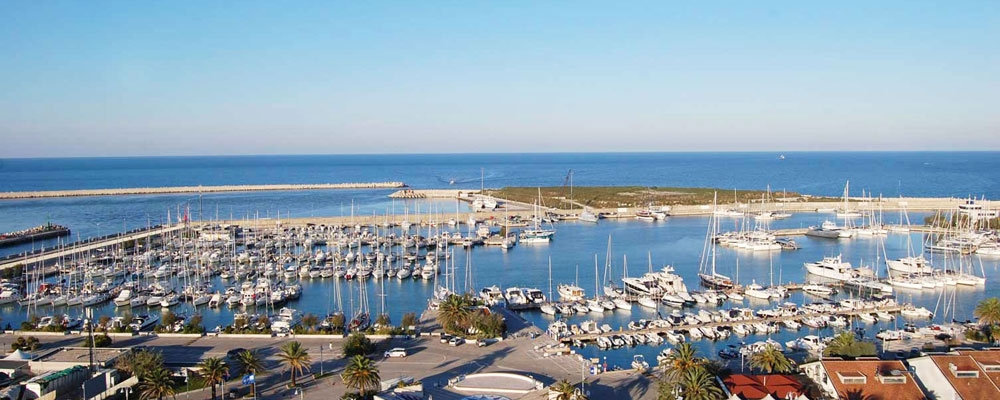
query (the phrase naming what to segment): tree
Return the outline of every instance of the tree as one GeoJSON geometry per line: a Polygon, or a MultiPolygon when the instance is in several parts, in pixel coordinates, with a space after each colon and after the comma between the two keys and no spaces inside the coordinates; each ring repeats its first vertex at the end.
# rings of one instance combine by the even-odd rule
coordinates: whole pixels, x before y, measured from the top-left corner
{"type": "Polygon", "coordinates": [[[665,367],[667,375],[669,375],[673,378],[677,378],[682,376],[689,370],[700,367],[704,364],[705,360],[697,356],[697,350],[689,343],[684,342],[672,350],[669,356],[665,367]]]}
{"type": "Polygon", "coordinates": [[[153,351],[143,350],[129,352],[116,360],[115,368],[121,372],[130,375],[135,375],[140,381],[144,380],[146,374],[159,369],[163,369],[163,358],[161,353],[153,351]]]}
{"type": "Polygon", "coordinates": [[[164,368],[160,367],[143,374],[144,378],[140,380],[139,385],[140,397],[145,400],[150,399],[155,399],[162,400],[165,396],[175,397],[176,392],[174,388],[174,381],[170,372],[164,368]]]}
{"type": "Polygon", "coordinates": [[[327,318],[327,321],[332,329],[336,331],[343,331],[344,326],[345,322],[345,316],[341,313],[335,313],[327,318]]]}
{"type": "Polygon", "coordinates": [[[363,333],[355,332],[348,336],[348,338],[343,343],[342,348],[346,358],[353,357],[357,355],[366,355],[373,351],[374,346],[371,342],[363,333]]]}
{"type": "Polygon", "coordinates": [[[681,397],[685,400],[714,400],[722,397],[723,393],[720,387],[716,385],[715,377],[710,374],[702,367],[696,367],[685,372],[679,383],[681,397]]]}
{"type": "MultiPolygon", "coordinates": [[[[792,371],[792,362],[779,350],[774,346],[769,344],[763,349],[755,353],[750,357],[749,364],[751,368],[755,368],[768,374],[775,372],[786,373],[792,371]]],[[[764,376],[764,384],[766,387],[766,376],[764,376]]]]}
{"type": "Polygon", "coordinates": [[[311,358],[306,349],[302,347],[301,343],[296,341],[286,343],[282,348],[278,355],[282,362],[288,366],[291,372],[291,385],[296,387],[296,377],[297,373],[301,373],[308,370],[311,365],[311,358]]]}
{"type": "Polygon", "coordinates": [[[100,348],[109,347],[112,343],[112,339],[106,334],[102,334],[93,336],[93,344],[90,336],[86,336],[83,343],[84,347],[95,347],[100,348]]]}
{"type": "Polygon", "coordinates": [[[388,315],[389,314],[382,313],[377,316],[374,325],[377,327],[386,327],[390,325],[391,323],[390,319],[388,315]]]}
{"type": "Polygon", "coordinates": [[[341,376],[346,386],[349,388],[357,390],[363,396],[378,391],[380,387],[381,380],[379,374],[378,368],[372,360],[360,355],[356,355],[349,360],[341,376]]]}
{"type": "Polygon", "coordinates": [[[587,400],[588,398],[581,390],[574,386],[568,380],[562,380],[550,386],[549,391],[556,394],[555,400],[587,400]]]}
{"type": "Polygon", "coordinates": [[[843,332],[832,339],[824,351],[824,355],[829,356],[837,356],[854,358],[855,357],[875,355],[876,351],[875,344],[857,340],[853,333],[849,332],[843,332]]]}
{"type": "MultiPolygon", "coordinates": [[[[237,367],[240,375],[246,375],[255,374],[264,371],[263,360],[257,355],[256,351],[246,350],[237,354],[236,359],[237,367]]],[[[252,392],[256,394],[255,382],[251,384],[252,392]]]]}
{"type": "Polygon", "coordinates": [[[1000,322],[1000,299],[994,297],[985,299],[979,302],[974,311],[974,315],[978,318],[980,325],[989,326],[1000,322]]]}
{"type": "Polygon", "coordinates": [[[311,329],[315,327],[318,323],[318,319],[313,313],[309,313],[302,317],[301,322],[302,326],[311,329]]]}
{"type": "Polygon", "coordinates": [[[465,329],[471,316],[469,309],[469,302],[466,296],[460,296],[453,294],[447,297],[439,306],[438,321],[446,332],[454,334],[462,334],[466,333],[465,329]]]}
{"type": "Polygon", "coordinates": [[[205,381],[207,383],[211,385],[212,399],[215,400],[217,394],[216,389],[216,385],[221,385],[224,381],[225,377],[228,373],[228,367],[222,359],[217,357],[204,359],[199,365],[199,373],[205,381]]]}
{"type": "Polygon", "coordinates": [[[402,316],[401,325],[400,323],[401,328],[406,329],[412,326],[416,326],[417,319],[415,313],[409,312],[411,313],[406,313],[402,316]]]}

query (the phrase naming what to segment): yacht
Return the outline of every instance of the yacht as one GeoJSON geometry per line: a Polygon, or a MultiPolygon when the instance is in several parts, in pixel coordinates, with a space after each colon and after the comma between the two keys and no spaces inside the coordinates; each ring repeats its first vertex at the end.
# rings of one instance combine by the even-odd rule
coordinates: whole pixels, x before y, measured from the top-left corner
{"type": "Polygon", "coordinates": [[[561,284],[557,286],[557,291],[560,296],[560,299],[566,301],[577,301],[583,299],[585,295],[584,289],[580,288],[579,286],[567,284],[561,284]]]}
{"type": "Polygon", "coordinates": [[[504,298],[502,291],[500,290],[498,286],[494,285],[483,288],[480,293],[480,297],[486,304],[491,306],[497,304],[503,300],[504,298]]]}
{"type": "Polygon", "coordinates": [[[525,296],[524,292],[519,288],[515,287],[511,287],[504,290],[504,296],[506,299],[508,304],[517,306],[518,305],[524,305],[529,304],[530,301],[525,296]]]}
{"type": "Polygon", "coordinates": [[[912,274],[928,274],[934,272],[934,268],[931,266],[929,261],[922,256],[911,256],[893,260],[886,260],[887,264],[890,270],[903,273],[912,274]]]}
{"type": "Polygon", "coordinates": [[[858,271],[854,269],[850,263],[842,261],[842,256],[826,257],[821,261],[809,263],[803,263],[808,273],[819,276],[841,281],[845,281],[857,277],[858,271]]]}
{"type": "Polygon", "coordinates": [[[594,213],[590,210],[585,208],[579,215],[578,218],[579,221],[586,222],[597,223],[600,218],[600,216],[594,213]]]}

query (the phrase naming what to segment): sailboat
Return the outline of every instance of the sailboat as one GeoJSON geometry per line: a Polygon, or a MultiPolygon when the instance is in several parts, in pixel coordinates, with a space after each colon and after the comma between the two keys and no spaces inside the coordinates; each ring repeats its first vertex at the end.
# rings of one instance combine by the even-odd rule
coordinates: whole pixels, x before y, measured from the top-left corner
{"type": "MultiPolygon", "coordinates": [[[[557,311],[556,307],[551,303],[548,302],[542,305],[541,305],[540,309],[543,313],[551,315],[556,315],[557,311]]],[[[548,281],[549,295],[549,299],[553,299],[552,294],[551,261],[551,257],[549,257],[548,264],[548,269],[549,277],[548,281]]]]}
{"type": "Polygon", "coordinates": [[[541,198],[540,187],[538,190],[538,200],[536,200],[533,221],[533,228],[524,230],[521,232],[520,239],[523,243],[549,243],[552,237],[555,233],[555,229],[545,229],[541,228],[540,224],[542,220],[541,209],[541,198]]]}
{"type": "Polygon", "coordinates": [[[703,285],[710,288],[723,289],[728,289],[733,288],[734,284],[730,278],[716,272],[716,240],[713,239],[717,236],[718,225],[718,221],[713,213],[709,220],[709,225],[706,236],[701,259],[699,276],[703,285]]]}
{"type": "Polygon", "coordinates": [[[842,208],[836,210],[836,216],[842,218],[851,218],[860,217],[861,213],[855,210],[851,210],[849,206],[849,179],[845,184],[843,196],[843,204],[842,208]]]}

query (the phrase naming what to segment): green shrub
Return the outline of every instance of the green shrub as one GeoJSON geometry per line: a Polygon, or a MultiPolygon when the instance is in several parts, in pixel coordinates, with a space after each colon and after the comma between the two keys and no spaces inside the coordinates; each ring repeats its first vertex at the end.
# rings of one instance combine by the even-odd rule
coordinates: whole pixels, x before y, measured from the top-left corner
{"type": "Polygon", "coordinates": [[[344,358],[350,358],[357,355],[365,355],[370,353],[374,350],[374,346],[370,340],[363,334],[359,332],[354,332],[344,342],[343,346],[344,358]]]}

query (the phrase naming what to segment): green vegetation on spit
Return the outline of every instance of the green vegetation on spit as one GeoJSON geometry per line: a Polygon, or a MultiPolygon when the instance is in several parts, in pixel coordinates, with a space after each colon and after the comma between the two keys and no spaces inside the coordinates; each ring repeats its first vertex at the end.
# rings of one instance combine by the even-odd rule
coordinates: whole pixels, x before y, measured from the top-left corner
{"type": "Polygon", "coordinates": [[[738,190],[734,192],[732,189],[620,186],[584,186],[572,188],[572,197],[570,186],[559,187],[506,187],[499,189],[487,189],[484,194],[503,199],[526,203],[534,203],[541,192],[543,206],[567,209],[574,205],[601,208],[631,207],[652,205],[692,205],[711,204],[717,194],[719,204],[738,202],[743,203],[759,203],[763,197],[772,201],[838,201],[836,198],[805,196],[795,192],[773,191],[768,199],[766,190],[738,190]]]}

